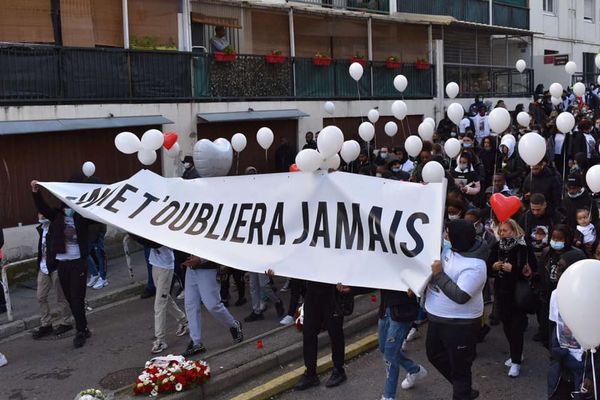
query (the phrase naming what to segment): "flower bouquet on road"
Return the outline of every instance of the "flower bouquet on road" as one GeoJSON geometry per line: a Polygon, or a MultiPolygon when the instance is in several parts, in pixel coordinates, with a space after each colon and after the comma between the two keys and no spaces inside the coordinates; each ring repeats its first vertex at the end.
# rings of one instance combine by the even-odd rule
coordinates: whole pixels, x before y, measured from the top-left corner
{"type": "Polygon", "coordinates": [[[199,386],[210,379],[210,368],[206,362],[200,361],[189,360],[181,356],[168,355],[154,358],[147,362],[144,369],[137,379],[134,389],[134,394],[140,394],[154,396],[165,393],[179,392],[199,386]]]}
{"type": "Polygon", "coordinates": [[[76,400],[108,400],[106,396],[99,390],[95,389],[87,389],[80,392],[75,399],[76,400]]]}

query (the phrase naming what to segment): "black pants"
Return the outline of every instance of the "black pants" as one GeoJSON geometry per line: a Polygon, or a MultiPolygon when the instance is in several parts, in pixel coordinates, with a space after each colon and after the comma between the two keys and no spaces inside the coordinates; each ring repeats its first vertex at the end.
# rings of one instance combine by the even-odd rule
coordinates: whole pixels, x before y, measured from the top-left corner
{"type": "Polygon", "coordinates": [[[245,285],[244,276],[245,272],[243,271],[232,268],[228,268],[227,273],[222,277],[221,282],[221,288],[220,292],[222,300],[230,300],[230,294],[229,290],[230,286],[230,277],[232,276],[238,292],[238,300],[245,298],[245,285]]]}
{"type": "Polygon", "coordinates": [[[428,359],[434,366],[453,386],[453,400],[470,400],[472,388],[472,376],[471,369],[476,353],[476,345],[480,328],[480,321],[464,324],[450,324],[434,322],[430,320],[428,328],[426,343],[426,350],[428,359]]]}
{"type": "Polygon", "coordinates": [[[522,356],[524,339],[524,334],[527,324],[527,314],[516,307],[512,307],[502,304],[502,300],[500,298],[499,305],[499,314],[502,324],[504,332],[509,344],[511,361],[520,365],[522,356]]]}
{"type": "Polygon", "coordinates": [[[290,291],[290,298],[288,311],[288,315],[294,317],[299,305],[300,297],[305,297],[306,293],[306,281],[292,278],[289,285],[290,291]]]}
{"type": "Polygon", "coordinates": [[[331,344],[333,366],[339,370],[343,370],[345,354],[345,342],[343,330],[343,315],[336,315],[335,310],[334,292],[335,286],[330,284],[331,293],[327,293],[317,290],[311,290],[311,285],[316,285],[310,283],[307,289],[304,306],[303,343],[303,353],[306,370],[307,375],[316,375],[318,344],[318,335],[323,325],[327,329],[331,344]]]}
{"type": "Polygon", "coordinates": [[[85,307],[86,284],[88,267],[84,259],[78,259],[67,261],[58,261],[57,266],[60,284],[75,320],[77,331],[85,331],[87,328],[87,323],[85,307]]]}

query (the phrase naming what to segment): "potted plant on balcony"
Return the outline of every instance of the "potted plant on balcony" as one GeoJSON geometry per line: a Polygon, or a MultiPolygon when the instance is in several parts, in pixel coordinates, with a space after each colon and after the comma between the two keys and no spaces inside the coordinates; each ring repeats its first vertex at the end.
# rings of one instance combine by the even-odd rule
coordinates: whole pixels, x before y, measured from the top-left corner
{"type": "Polygon", "coordinates": [[[415,64],[415,68],[418,70],[428,70],[430,69],[431,65],[427,60],[423,59],[417,59],[416,63],[415,64]]]}
{"type": "Polygon", "coordinates": [[[400,61],[399,57],[395,56],[390,56],[386,59],[385,64],[386,68],[391,69],[398,69],[400,68],[402,64],[400,61]]]}
{"type": "Polygon", "coordinates": [[[351,58],[350,63],[355,63],[355,62],[360,64],[364,67],[366,66],[367,62],[367,60],[365,56],[358,53],[356,53],[354,57],[351,58]]]}
{"type": "Polygon", "coordinates": [[[232,46],[228,46],[221,52],[215,52],[214,55],[214,60],[217,62],[232,62],[236,59],[236,55],[235,51],[232,46]]]}
{"type": "Polygon", "coordinates": [[[319,66],[326,67],[330,65],[332,60],[331,57],[330,57],[319,52],[317,52],[313,58],[313,63],[315,66],[319,66]]]}
{"type": "Polygon", "coordinates": [[[282,64],[285,62],[286,58],[282,53],[280,50],[273,50],[270,52],[272,53],[265,56],[265,59],[268,64],[282,64]]]}

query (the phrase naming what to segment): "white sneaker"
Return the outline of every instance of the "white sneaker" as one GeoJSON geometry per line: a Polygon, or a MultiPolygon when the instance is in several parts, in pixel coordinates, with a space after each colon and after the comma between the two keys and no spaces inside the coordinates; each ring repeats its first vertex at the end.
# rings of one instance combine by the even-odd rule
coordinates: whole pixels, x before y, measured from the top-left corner
{"type": "Polygon", "coordinates": [[[404,339],[402,346],[401,345],[401,349],[404,353],[406,351],[407,343],[406,339],[405,341],[404,339]]]}
{"type": "Polygon", "coordinates": [[[6,356],[5,358],[4,354],[0,353],[0,367],[2,367],[6,365],[7,365],[8,362],[6,356]]]}
{"type": "Polygon", "coordinates": [[[185,335],[189,332],[188,325],[187,323],[183,324],[179,324],[178,327],[178,328],[175,334],[176,336],[181,337],[185,335]]]}
{"type": "Polygon", "coordinates": [[[421,365],[419,365],[420,369],[418,372],[412,374],[408,373],[406,377],[401,384],[401,388],[404,389],[408,389],[413,388],[417,381],[424,379],[427,375],[428,374],[426,369],[421,365]]]}
{"type": "MultiPolygon", "coordinates": [[[[512,360],[511,358],[510,358],[506,360],[504,364],[507,367],[511,367],[513,365],[512,360]]],[[[524,359],[524,357],[521,358],[521,363],[523,363],[524,359]]]]}
{"type": "Polygon", "coordinates": [[[515,364],[513,363],[510,368],[509,373],[508,371],[508,376],[514,378],[518,377],[520,374],[521,365],[519,364],[515,364]]]}
{"type": "Polygon", "coordinates": [[[97,282],[100,277],[99,275],[91,275],[86,285],[89,288],[93,287],[97,282]]]}
{"type": "Polygon", "coordinates": [[[168,347],[166,343],[162,341],[155,341],[151,350],[151,353],[156,354],[160,353],[167,349],[168,347]]]}
{"type": "Polygon", "coordinates": [[[96,282],[92,287],[94,289],[100,289],[104,287],[108,284],[108,281],[99,277],[98,278],[96,282]]]}
{"type": "Polygon", "coordinates": [[[175,298],[178,300],[183,300],[185,296],[185,292],[183,291],[175,298]]]}
{"type": "Polygon", "coordinates": [[[292,316],[286,315],[279,323],[282,325],[290,325],[294,324],[294,319],[292,316]]]}
{"type": "Polygon", "coordinates": [[[382,395],[381,400],[395,400],[392,398],[386,398],[384,395],[383,397],[382,395]]]}
{"type": "Polygon", "coordinates": [[[413,327],[414,328],[411,328],[406,338],[406,341],[409,342],[414,340],[421,336],[420,335],[417,329],[413,327]]]}

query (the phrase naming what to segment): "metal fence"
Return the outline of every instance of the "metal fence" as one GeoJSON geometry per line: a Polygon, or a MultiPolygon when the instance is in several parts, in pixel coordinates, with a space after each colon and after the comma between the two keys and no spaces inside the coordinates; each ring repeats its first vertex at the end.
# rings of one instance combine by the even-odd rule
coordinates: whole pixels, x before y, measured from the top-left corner
{"type": "Polygon", "coordinates": [[[489,0],[458,0],[434,1],[412,0],[397,0],[397,8],[398,12],[414,13],[421,14],[445,15],[454,17],[458,20],[489,24],[489,0]]]}
{"type": "Polygon", "coordinates": [[[482,66],[475,65],[445,64],[444,69],[445,85],[449,82],[456,82],[460,87],[460,97],[473,97],[476,95],[482,95],[486,97],[519,97],[532,95],[533,91],[534,74],[532,69],[528,69],[520,73],[512,67],[482,66]]]}
{"type": "Polygon", "coordinates": [[[389,0],[291,0],[294,2],[317,5],[328,8],[333,8],[350,10],[371,12],[374,13],[389,14],[389,0]]]}

